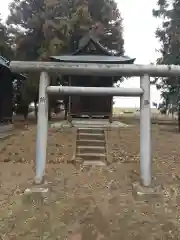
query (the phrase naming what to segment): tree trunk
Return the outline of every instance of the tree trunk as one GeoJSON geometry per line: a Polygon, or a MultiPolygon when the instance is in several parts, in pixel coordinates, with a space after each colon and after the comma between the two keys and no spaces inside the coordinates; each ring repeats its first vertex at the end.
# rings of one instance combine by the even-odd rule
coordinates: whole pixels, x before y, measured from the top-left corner
{"type": "Polygon", "coordinates": [[[48,121],[51,121],[52,117],[51,115],[52,107],[51,101],[49,99],[48,104],[48,121]]]}
{"type": "Polygon", "coordinates": [[[68,107],[65,103],[64,108],[65,111],[64,120],[67,120],[68,108],[68,107]]]}
{"type": "Polygon", "coordinates": [[[178,130],[180,133],[180,105],[178,108],[178,130]]]}
{"type": "Polygon", "coordinates": [[[37,103],[38,102],[34,101],[35,113],[35,117],[37,122],[37,116],[38,110],[37,103]]]}
{"type": "Polygon", "coordinates": [[[51,108],[49,108],[48,111],[48,121],[51,121],[51,108]]]}
{"type": "Polygon", "coordinates": [[[64,101],[64,110],[65,112],[64,119],[67,120],[68,111],[69,101],[69,97],[65,96],[64,101]]]}

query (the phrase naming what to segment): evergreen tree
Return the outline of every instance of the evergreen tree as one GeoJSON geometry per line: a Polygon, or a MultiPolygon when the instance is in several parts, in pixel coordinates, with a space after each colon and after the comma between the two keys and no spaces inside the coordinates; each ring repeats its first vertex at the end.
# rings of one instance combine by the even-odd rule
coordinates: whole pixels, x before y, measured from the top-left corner
{"type": "MultiPolygon", "coordinates": [[[[157,29],[156,33],[156,37],[160,40],[161,44],[161,50],[160,48],[161,57],[157,61],[158,64],[169,64],[180,65],[180,0],[175,0],[171,1],[165,0],[158,0],[158,9],[153,10],[153,16],[161,18],[163,20],[162,27],[157,29]]],[[[161,94],[163,101],[163,105],[161,105],[162,108],[168,110],[169,107],[178,111],[178,120],[179,132],[180,130],[180,77],[167,77],[158,79],[157,84],[157,88],[161,90],[161,94]]]]}
{"type": "Polygon", "coordinates": [[[50,55],[61,54],[64,52],[71,52],[76,48],[81,37],[91,29],[93,29],[96,35],[102,43],[111,48],[123,52],[123,47],[124,43],[122,35],[122,20],[116,4],[113,0],[45,0],[14,0],[10,7],[10,15],[7,22],[9,26],[11,34],[14,36],[14,42],[16,46],[16,57],[19,59],[28,60],[43,59],[47,59],[50,55]]]}
{"type": "Polygon", "coordinates": [[[8,59],[10,59],[11,58],[13,53],[11,47],[11,43],[10,45],[9,39],[8,30],[5,24],[3,23],[1,17],[0,19],[0,55],[8,59]]]}
{"type": "MultiPolygon", "coordinates": [[[[122,35],[122,20],[117,5],[114,0],[14,0],[10,6],[10,14],[7,21],[9,33],[11,34],[15,48],[15,58],[21,60],[46,60],[53,55],[58,55],[75,51],[79,44],[79,40],[87,33],[90,31],[98,38],[100,42],[111,49],[124,53],[124,43],[122,35]]],[[[24,101],[37,99],[38,81],[39,76],[33,74],[25,84],[22,96],[24,96],[24,101]]],[[[52,79],[54,85],[57,84],[56,80],[52,79]]]]}

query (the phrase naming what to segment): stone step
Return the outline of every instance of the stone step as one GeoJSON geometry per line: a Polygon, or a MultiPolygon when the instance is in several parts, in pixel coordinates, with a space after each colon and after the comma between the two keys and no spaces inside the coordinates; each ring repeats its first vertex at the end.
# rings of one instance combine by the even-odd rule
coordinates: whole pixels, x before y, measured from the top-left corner
{"type": "Polygon", "coordinates": [[[95,166],[102,167],[106,166],[106,163],[103,161],[84,161],[83,165],[86,167],[87,166],[95,166]]]}
{"type": "Polygon", "coordinates": [[[106,151],[105,146],[77,146],[77,151],[75,152],[80,153],[100,153],[104,154],[106,151]]]}
{"type": "Polygon", "coordinates": [[[101,153],[78,153],[75,155],[79,158],[80,158],[85,161],[101,161],[105,162],[106,160],[106,155],[101,153]]]}
{"type": "Polygon", "coordinates": [[[102,125],[100,126],[108,124],[110,122],[106,119],[94,120],[90,119],[92,120],[85,119],[87,120],[83,119],[85,120],[81,119],[80,120],[76,119],[73,119],[72,124],[75,125],[80,125],[80,126],[84,125],[88,126],[87,125],[91,126],[91,125],[95,126],[93,125],[102,125]]]}
{"type": "Polygon", "coordinates": [[[104,133],[104,129],[100,128],[94,128],[90,127],[92,128],[88,127],[90,128],[86,127],[80,127],[82,128],[78,128],[78,133],[90,133],[103,134],[104,133]]]}
{"type": "Polygon", "coordinates": [[[13,132],[9,132],[11,131],[4,133],[0,133],[0,140],[4,140],[14,135],[13,132]]]}
{"type": "Polygon", "coordinates": [[[80,128],[91,128],[95,129],[98,128],[105,129],[108,128],[106,127],[110,125],[105,125],[95,124],[90,125],[92,124],[84,124],[86,125],[79,124],[75,124],[77,125],[72,125],[75,127],[79,129],[80,128]]]}
{"type": "Polygon", "coordinates": [[[77,146],[95,146],[93,145],[98,146],[105,146],[105,140],[95,140],[87,139],[83,139],[81,140],[77,140],[77,146]]]}
{"type": "Polygon", "coordinates": [[[14,129],[14,128],[13,124],[9,124],[5,125],[0,125],[0,133],[4,133],[13,131],[14,129]]]}
{"type": "Polygon", "coordinates": [[[84,139],[99,140],[104,140],[105,138],[105,137],[104,133],[97,133],[99,134],[95,133],[80,133],[77,135],[77,139],[80,140],[84,139]]]}

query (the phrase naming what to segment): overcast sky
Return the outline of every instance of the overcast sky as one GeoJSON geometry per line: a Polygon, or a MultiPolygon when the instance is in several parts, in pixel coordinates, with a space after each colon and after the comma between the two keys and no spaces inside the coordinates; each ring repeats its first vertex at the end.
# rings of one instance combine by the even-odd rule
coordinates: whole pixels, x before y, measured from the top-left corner
{"type": "MultiPolygon", "coordinates": [[[[117,0],[119,8],[123,18],[124,33],[125,47],[126,54],[131,57],[136,59],[135,63],[140,64],[148,64],[152,62],[155,62],[159,55],[156,49],[159,49],[159,43],[154,34],[156,30],[160,23],[160,21],[156,19],[152,16],[152,9],[156,7],[157,0],[117,0]]],[[[139,107],[140,103],[139,98],[119,98],[116,102],[117,107],[118,106],[135,107],[139,107]]],[[[139,78],[132,78],[123,82],[121,86],[126,87],[138,87],[140,84],[139,78]]],[[[160,102],[160,94],[154,85],[151,89],[151,102],[160,102]]]]}
{"type": "MultiPolygon", "coordinates": [[[[136,59],[135,63],[140,64],[148,64],[157,60],[158,54],[155,50],[159,48],[158,40],[155,37],[155,31],[158,26],[160,22],[152,17],[152,9],[156,7],[157,0],[117,0],[119,8],[123,18],[125,49],[126,55],[136,59]]],[[[133,107],[139,107],[139,98],[116,98],[116,106],[133,107]]],[[[8,6],[11,0],[1,0],[1,4],[0,13],[4,21],[8,14],[8,6]]],[[[125,81],[121,86],[124,87],[139,87],[139,78],[133,78],[125,81]]],[[[155,87],[151,87],[151,102],[160,102],[160,95],[158,91],[157,91],[155,87]]]]}

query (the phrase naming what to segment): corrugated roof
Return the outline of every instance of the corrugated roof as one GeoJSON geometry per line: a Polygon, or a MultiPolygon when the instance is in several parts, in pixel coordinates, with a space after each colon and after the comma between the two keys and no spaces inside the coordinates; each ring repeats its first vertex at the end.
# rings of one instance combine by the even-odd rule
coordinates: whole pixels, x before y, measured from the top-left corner
{"type": "Polygon", "coordinates": [[[14,79],[24,80],[27,78],[21,74],[13,72],[11,72],[9,67],[10,61],[9,61],[2,56],[0,56],[0,65],[9,69],[9,70],[13,75],[14,79]]]}
{"type": "Polygon", "coordinates": [[[55,60],[61,62],[71,62],[88,63],[103,63],[126,64],[133,64],[135,60],[135,58],[133,59],[126,56],[110,56],[92,55],[63,55],[61,56],[51,56],[50,58],[51,60],[55,60]]]}
{"type": "Polygon", "coordinates": [[[8,68],[9,68],[9,61],[4,58],[5,57],[0,56],[0,65],[2,65],[8,68]]]}

